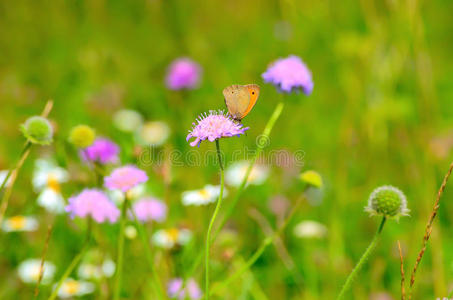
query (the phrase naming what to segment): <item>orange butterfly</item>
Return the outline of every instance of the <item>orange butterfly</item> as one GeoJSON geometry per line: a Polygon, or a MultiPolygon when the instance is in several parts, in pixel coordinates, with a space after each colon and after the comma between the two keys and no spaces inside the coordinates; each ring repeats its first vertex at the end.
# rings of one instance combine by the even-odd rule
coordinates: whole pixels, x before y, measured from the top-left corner
{"type": "Polygon", "coordinates": [[[233,117],[233,119],[239,122],[249,113],[254,106],[258,98],[260,90],[259,86],[255,84],[250,84],[246,85],[233,85],[226,87],[223,91],[226,106],[227,106],[229,114],[233,117]]]}

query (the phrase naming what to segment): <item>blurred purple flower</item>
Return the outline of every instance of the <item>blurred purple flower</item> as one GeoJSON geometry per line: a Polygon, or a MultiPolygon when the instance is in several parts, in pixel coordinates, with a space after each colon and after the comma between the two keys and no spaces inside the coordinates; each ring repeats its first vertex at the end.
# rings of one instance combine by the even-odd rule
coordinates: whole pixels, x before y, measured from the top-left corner
{"type": "Polygon", "coordinates": [[[205,113],[201,115],[196,119],[197,123],[193,123],[193,127],[186,139],[188,142],[193,136],[195,140],[189,144],[193,147],[199,146],[202,141],[207,139],[212,142],[223,137],[239,136],[249,129],[249,127],[244,128],[242,124],[236,123],[227,115],[222,112],[224,111],[210,111],[209,114],[205,113]]]}
{"type": "Polygon", "coordinates": [[[193,300],[202,298],[202,292],[197,284],[193,278],[189,279],[186,284],[185,289],[183,289],[183,279],[179,278],[171,279],[168,284],[167,289],[168,296],[171,298],[176,298],[181,300],[185,299],[189,299],[193,300]]]}
{"type": "Polygon", "coordinates": [[[113,163],[119,162],[118,161],[119,147],[115,143],[108,139],[104,138],[97,138],[92,145],[84,149],[80,152],[83,159],[87,161],[98,162],[102,164],[113,163]]]}
{"type": "Polygon", "coordinates": [[[314,85],[311,72],[299,56],[291,55],[286,58],[282,58],[272,63],[262,75],[265,82],[274,84],[278,89],[284,92],[290,92],[296,89],[301,88],[306,95],[311,94],[314,85]]]}
{"type": "Polygon", "coordinates": [[[72,219],[76,216],[83,218],[90,216],[97,222],[102,223],[108,219],[111,223],[115,223],[120,214],[119,210],[108,198],[102,191],[95,189],[85,189],[79,194],[70,198],[69,199],[69,204],[65,208],[66,212],[70,213],[72,219]]]}
{"type": "Polygon", "coordinates": [[[146,197],[139,200],[133,205],[133,209],[136,216],[138,220],[144,222],[153,220],[157,222],[163,222],[167,215],[167,208],[166,204],[161,201],[151,197],[146,197]]]}
{"type": "Polygon", "coordinates": [[[129,165],[130,166],[125,166],[117,168],[108,176],[104,178],[104,182],[106,187],[111,190],[117,189],[123,191],[121,192],[126,192],[139,184],[147,181],[148,177],[144,171],[139,169],[135,166],[129,165]]]}
{"type": "Polygon", "coordinates": [[[188,58],[178,58],[171,63],[168,69],[166,79],[166,84],[169,89],[173,90],[188,89],[192,89],[196,88],[199,84],[201,76],[202,70],[199,64],[188,58]]]}

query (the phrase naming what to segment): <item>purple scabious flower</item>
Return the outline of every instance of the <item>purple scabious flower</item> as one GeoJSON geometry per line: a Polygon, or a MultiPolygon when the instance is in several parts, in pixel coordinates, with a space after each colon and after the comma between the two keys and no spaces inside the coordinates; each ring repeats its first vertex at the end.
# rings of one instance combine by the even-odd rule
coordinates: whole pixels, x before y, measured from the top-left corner
{"type": "Polygon", "coordinates": [[[167,208],[166,204],[161,201],[151,197],[146,197],[141,199],[134,203],[133,208],[135,214],[138,220],[144,222],[153,220],[157,222],[162,222],[166,219],[167,213],[167,208]]]}
{"type": "Polygon", "coordinates": [[[127,165],[129,166],[125,166],[117,168],[108,176],[104,178],[104,183],[107,188],[111,190],[121,190],[122,192],[126,192],[139,184],[147,181],[148,177],[144,171],[132,165],[127,165]]]}
{"type": "Polygon", "coordinates": [[[197,123],[193,123],[193,127],[187,136],[186,140],[188,141],[192,138],[195,138],[195,140],[189,144],[193,147],[199,146],[202,141],[207,139],[211,142],[224,137],[240,136],[240,135],[246,133],[244,132],[250,128],[248,127],[243,128],[243,124],[237,123],[232,120],[231,117],[220,110],[221,111],[210,111],[209,114],[205,113],[201,115],[196,119],[197,123]]]}
{"type": "Polygon", "coordinates": [[[307,95],[311,94],[314,85],[311,72],[299,56],[291,55],[286,58],[282,58],[272,63],[262,75],[265,82],[274,84],[280,91],[287,92],[289,93],[294,90],[301,89],[307,95]]]}
{"type": "Polygon", "coordinates": [[[104,138],[97,138],[92,145],[80,151],[82,157],[85,161],[98,162],[102,164],[113,163],[118,162],[119,147],[115,143],[108,139],[104,138]]]}
{"type": "Polygon", "coordinates": [[[192,89],[196,88],[199,84],[201,76],[202,70],[199,64],[188,58],[178,58],[171,63],[168,69],[166,79],[166,84],[169,89],[173,90],[188,89],[192,89]]]}
{"type": "Polygon", "coordinates": [[[69,203],[65,208],[66,212],[70,213],[72,219],[76,216],[83,218],[90,216],[98,223],[102,223],[107,220],[108,220],[112,223],[116,222],[120,214],[119,209],[109,199],[102,191],[95,189],[85,189],[79,194],[68,199],[69,203]]]}
{"type": "Polygon", "coordinates": [[[179,278],[174,278],[168,283],[167,288],[168,297],[182,300],[185,299],[189,299],[193,300],[202,298],[202,292],[195,280],[191,278],[187,282],[185,287],[183,290],[183,279],[179,278]]]}

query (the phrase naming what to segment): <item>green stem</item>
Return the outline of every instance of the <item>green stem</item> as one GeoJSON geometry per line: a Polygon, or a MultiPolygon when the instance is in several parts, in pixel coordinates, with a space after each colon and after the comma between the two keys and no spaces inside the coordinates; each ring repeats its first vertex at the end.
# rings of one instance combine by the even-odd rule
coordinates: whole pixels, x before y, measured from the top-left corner
{"type": "Polygon", "coordinates": [[[119,234],[117,247],[118,251],[117,256],[117,268],[115,276],[114,295],[113,299],[116,300],[120,299],[121,286],[122,272],[123,266],[124,244],[124,233],[126,222],[126,212],[128,199],[126,195],[123,203],[122,207],[120,223],[120,230],[119,234]]]}
{"type": "Polygon", "coordinates": [[[250,268],[261,256],[269,245],[271,245],[274,241],[285,229],[301,205],[303,201],[304,197],[300,197],[297,201],[286,219],[279,229],[277,230],[271,235],[265,238],[262,242],[260,246],[255,252],[247,261],[244,266],[243,266],[232,275],[224,281],[214,289],[212,290],[211,294],[221,290],[226,287],[233,282],[238,278],[245,272],[250,269],[250,268]]]}
{"type": "Polygon", "coordinates": [[[383,228],[386,221],[386,217],[384,216],[376,233],[370,244],[362,256],[359,261],[350,274],[347,279],[341,290],[339,296],[338,294],[337,300],[343,299],[345,295],[345,294],[351,287],[352,283],[360,270],[376,246],[381,233],[383,228]]]}
{"type": "MultiPolygon", "coordinates": [[[[249,176],[256,161],[266,145],[265,143],[258,143],[255,155],[251,161],[240,185],[236,193],[234,198],[228,208],[226,213],[223,217],[219,225],[216,229],[213,236],[213,241],[214,241],[229,218],[234,211],[234,209],[239,200],[246,185],[249,176]]],[[[277,120],[281,114],[284,107],[284,103],[280,102],[276,107],[270,119],[269,119],[261,136],[264,139],[268,139],[271,132],[277,120]]],[[[188,273],[187,277],[192,275],[200,264],[205,253],[202,251],[200,251],[188,273]]]]}
{"type": "Polygon", "coordinates": [[[91,218],[88,218],[87,234],[86,239],[80,251],[73,259],[70,264],[67,268],[58,282],[55,288],[52,293],[48,299],[48,300],[52,300],[56,298],[58,294],[58,292],[64,282],[69,276],[78,264],[82,258],[89,246],[91,238],[91,234],[92,220],[91,218]]]}
{"type": "Polygon", "coordinates": [[[32,145],[30,142],[26,142],[20,156],[20,158],[16,164],[15,168],[9,170],[0,188],[0,192],[5,187],[9,179],[11,178],[11,181],[9,187],[7,187],[0,201],[0,224],[2,223],[4,215],[6,211],[8,204],[9,199],[12,193],[13,187],[18,174],[25,161],[30,153],[30,149],[32,145]]]}
{"type": "Polygon", "coordinates": [[[205,290],[206,300],[209,300],[209,259],[211,240],[211,233],[214,222],[220,209],[223,196],[224,182],[224,171],[221,157],[221,153],[220,148],[219,141],[217,138],[216,143],[216,147],[219,164],[220,170],[220,192],[216,207],[212,216],[209,224],[206,238],[205,261],[205,290]]]}
{"type": "Polygon", "coordinates": [[[152,252],[149,245],[149,235],[146,229],[144,224],[141,224],[138,220],[136,215],[132,207],[130,207],[130,211],[131,211],[134,218],[135,223],[138,229],[142,242],[143,246],[145,249],[146,256],[153,278],[154,278],[153,287],[157,294],[159,299],[164,299],[164,294],[162,289],[162,285],[160,281],[160,279],[154,267],[152,252]]]}

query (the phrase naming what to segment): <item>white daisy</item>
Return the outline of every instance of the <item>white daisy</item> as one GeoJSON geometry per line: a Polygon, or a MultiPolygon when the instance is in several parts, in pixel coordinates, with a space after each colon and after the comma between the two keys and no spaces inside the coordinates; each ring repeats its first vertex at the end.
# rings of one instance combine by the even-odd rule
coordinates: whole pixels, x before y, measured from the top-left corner
{"type": "MultiPolygon", "coordinates": [[[[182,202],[184,206],[193,205],[199,206],[202,205],[206,205],[210,203],[215,202],[218,198],[220,194],[220,186],[207,185],[203,188],[198,190],[194,190],[186,191],[182,193],[182,202]]],[[[225,188],[223,192],[223,197],[227,197],[227,191],[225,188]]]]}
{"type": "MultiPolygon", "coordinates": [[[[249,166],[250,162],[246,161],[241,161],[233,164],[227,168],[225,178],[227,184],[237,187],[241,184],[249,166]]],[[[268,178],[269,174],[269,168],[263,165],[255,164],[252,169],[247,181],[247,184],[259,185],[264,183],[267,178],[268,178]]]]}
{"type": "Polygon", "coordinates": [[[187,244],[190,240],[192,236],[191,230],[186,229],[182,229],[172,228],[170,229],[164,229],[156,231],[152,238],[152,241],[156,246],[161,247],[166,249],[170,249],[176,246],[182,246],[187,244]]]}
{"type": "Polygon", "coordinates": [[[132,132],[143,125],[143,118],[141,114],[134,110],[124,109],[116,112],[113,117],[113,123],[119,130],[127,132],[132,132]]]}
{"type": "Polygon", "coordinates": [[[36,218],[29,216],[24,216],[18,215],[9,218],[3,221],[2,228],[5,232],[24,231],[33,231],[37,230],[39,224],[36,218]]]}
{"type": "Polygon", "coordinates": [[[160,121],[152,121],[150,122],[146,122],[136,133],[136,139],[139,144],[144,145],[156,146],[160,146],[164,144],[168,138],[170,134],[170,129],[168,125],[164,122],[160,121]]]}
{"type": "Polygon", "coordinates": [[[82,279],[89,280],[98,280],[104,277],[110,277],[114,274],[116,266],[114,262],[110,259],[106,259],[99,264],[91,263],[82,263],[79,267],[77,271],[78,277],[82,279]]]}
{"type": "Polygon", "coordinates": [[[82,296],[88,294],[93,293],[95,289],[95,285],[93,283],[84,281],[78,281],[71,278],[67,278],[63,283],[60,288],[58,292],[58,296],[61,298],[70,298],[76,296],[82,296]]]}
{"type": "Polygon", "coordinates": [[[300,238],[317,238],[319,239],[325,237],[327,234],[327,227],[324,225],[318,222],[309,220],[305,220],[296,225],[293,230],[295,236],[299,237],[300,238]]]}
{"type": "Polygon", "coordinates": [[[35,163],[35,168],[32,181],[34,188],[39,194],[37,201],[39,205],[51,212],[56,213],[63,213],[64,211],[65,202],[60,189],[60,184],[68,181],[69,175],[66,170],[58,166],[53,162],[41,159],[38,159],[35,163]]]}
{"type": "MultiPolygon", "coordinates": [[[[25,283],[36,283],[39,278],[41,267],[41,259],[27,259],[21,263],[18,267],[18,274],[21,280],[25,283]]],[[[55,273],[56,269],[55,265],[50,262],[45,261],[43,267],[42,277],[41,284],[48,284],[52,279],[55,273]]]]}

